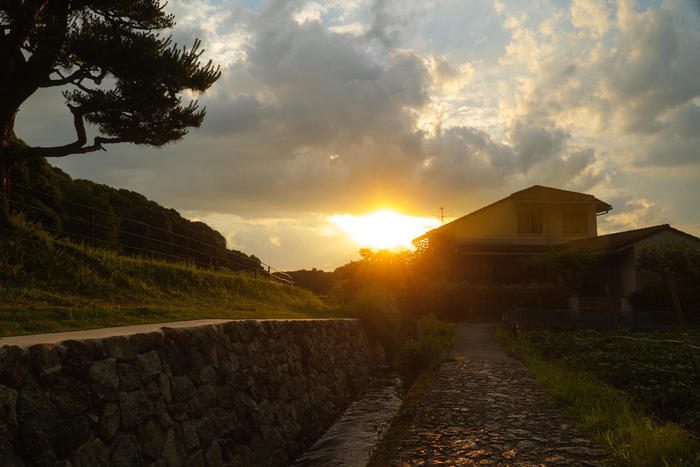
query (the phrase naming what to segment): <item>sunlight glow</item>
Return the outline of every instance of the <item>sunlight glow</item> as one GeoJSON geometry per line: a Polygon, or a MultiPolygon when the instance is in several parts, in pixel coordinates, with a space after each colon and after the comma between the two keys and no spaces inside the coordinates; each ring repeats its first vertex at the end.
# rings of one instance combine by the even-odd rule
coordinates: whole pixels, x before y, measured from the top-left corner
{"type": "Polygon", "coordinates": [[[427,231],[440,225],[440,221],[436,219],[408,216],[389,210],[381,210],[373,213],[361,216],[356,216],[347,214],[330,216],[328,220],[350,235],[356,243],[362,246],[384,249],[410,248],[412,239],[421,235],[427,231]]]}

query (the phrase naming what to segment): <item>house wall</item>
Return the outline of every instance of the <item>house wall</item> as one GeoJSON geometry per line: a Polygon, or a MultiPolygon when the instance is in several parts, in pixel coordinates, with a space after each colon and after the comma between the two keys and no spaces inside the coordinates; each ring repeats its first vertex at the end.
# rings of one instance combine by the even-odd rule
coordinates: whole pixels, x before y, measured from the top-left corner
{"type": "Polygon", "coordinates": [[[454,234],[454,239],[458,244],[462,242],[480,242],[507,243],[515,245],[540,245],[559,244],[578,239],[597,236],[597,219],[595,211],[595,203],[546,203],[522,202],[508,199],[477,212],[460,221],[455,221],[454,234]],[[524,234],[518,232],[518,214],[520,210],[540,212],[542,219],[542,234],[524,234]],[[564,234],[562,222],[563,215],[567,212],[578,212],[586,216],[587,228],[587,234],[564,234]]]}
{"type": "Polygon", "coordinates": [[[165,329],[155,332],[82,341],[66,341],[57,345],[40,344],[25,348],[6,346],[0,348],[0,464],[4,466],[47,465],[98,466],[261,465],[288,465],[307,448],[331,425],[369,380],[369,371],[381,356],[368,343],[364,332],[355,320],[316,320],[260,321],[246,320],[189,328],[165,329]]]}
{"type": "Polygon", "coordinates": [[[623,296],[628,296],[632,293],[645,287],[657,284],[664,279],[659,275],[649,271],[637,271],[636,266],[641,253],[645,248],[663,246],[661,245],[676,243],[686,244],[691,246],[700,247],[700,242],[692,240],[685,236],[670,230],[666,230],[643,239],[635,243],[633,247],[633,254],[630,260],[621,264],[621,273],[623,280],[623,296]]]}

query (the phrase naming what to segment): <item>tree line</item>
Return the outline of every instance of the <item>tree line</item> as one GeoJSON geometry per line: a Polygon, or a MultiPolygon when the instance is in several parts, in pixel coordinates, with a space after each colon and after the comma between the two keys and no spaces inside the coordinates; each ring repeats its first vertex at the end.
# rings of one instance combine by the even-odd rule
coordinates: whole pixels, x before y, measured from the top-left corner
{"type": "Polygon", "coordinates": [[[20,212],[27,220],[39,223],[48,231],[87,241],[94,239],[94,246],[115,250],[121,254],[174,258],[238,270],[262,270],[261,261],[256,257],[226,247],[226,240],[221,234],[205,223],[184,218],[176,210],[166,208],[136,192],[124,189],[117,189],[87,180],[73,179],[63,171],[52,166],[44,158],[31,158],[15,164],[11,170],[13,212],[20,212]]]}

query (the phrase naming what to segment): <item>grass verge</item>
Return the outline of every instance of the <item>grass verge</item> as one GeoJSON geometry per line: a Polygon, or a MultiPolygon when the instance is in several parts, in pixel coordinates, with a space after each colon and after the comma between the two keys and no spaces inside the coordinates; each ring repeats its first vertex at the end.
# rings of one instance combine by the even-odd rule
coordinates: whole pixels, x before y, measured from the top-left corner
{"type": "Polygon", "coordinates": [[[599,441],[610,452],[612,464],[643,466],[682,465],[700,465],[700,446],[678,425],[671,423],[662,424],[638,412],[626,394],[607,385],[584,373],[567,369],[554,361],[546,360],[526,338],[516,339],[502,329],[498,329],[495,336],[507,352],[524,360],[546,392],[583,428],[599,441]]]}
{"type": "Polygon", "coordinates": [[[426,394],[428,393],[432,382],[438,370],[434,369],[421,373],[414,381],[407,393],[389,427],[365,467],[383,467],[389,465],[399,443],[408,431],[426,394]]]}
{"type": "Polygon", "coordinates": [[[310,291],[277,283],[248,274],[201,269],[188,264],[174,263],[123,256],[107,250],[90,248],[54,238],[34,225],[15,219],[13,225],[0,229],[0,336],[84,329],[122,325],[209,318],[308,318],[331,317],[335,314],[310,291]]]}

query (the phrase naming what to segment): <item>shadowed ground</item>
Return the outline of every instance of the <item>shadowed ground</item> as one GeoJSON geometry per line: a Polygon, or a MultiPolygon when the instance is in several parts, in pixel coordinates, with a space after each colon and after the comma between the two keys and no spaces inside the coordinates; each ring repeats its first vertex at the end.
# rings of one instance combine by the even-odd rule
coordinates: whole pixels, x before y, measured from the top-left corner
{"type": "Polygon", "coordinates": [[[466,323],[455,326],[457,340],[451,354],[453,359],[443,364],[409,431],[398,447],[391,464],[395,466],[416,465],[599,465],[605,452],[593,441],[584,434],[553,405],[540,388],[524,364],[507,356],[491,338],[496,324],[466,323]]]}

